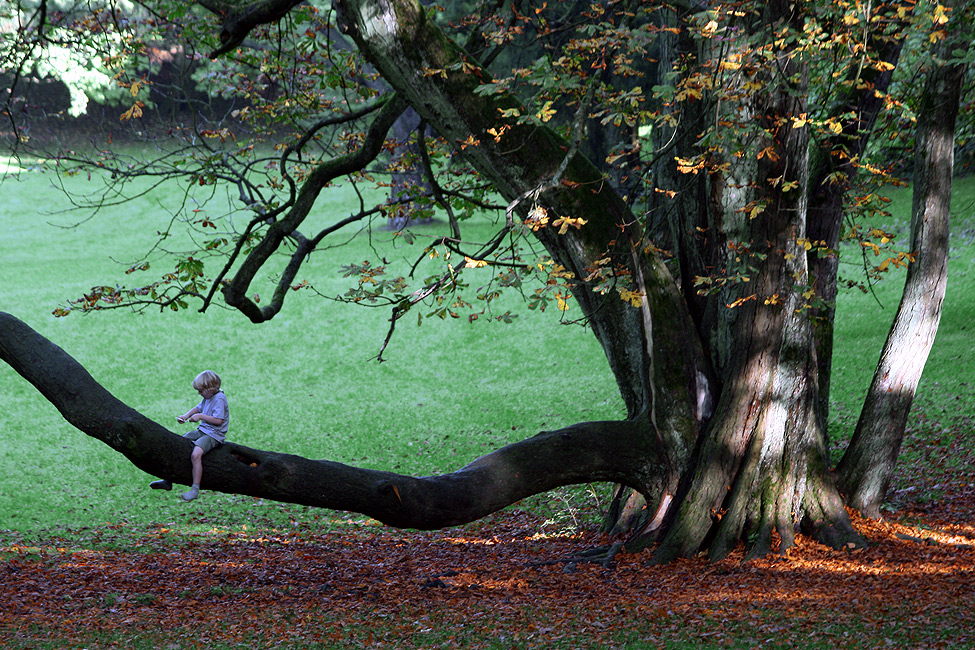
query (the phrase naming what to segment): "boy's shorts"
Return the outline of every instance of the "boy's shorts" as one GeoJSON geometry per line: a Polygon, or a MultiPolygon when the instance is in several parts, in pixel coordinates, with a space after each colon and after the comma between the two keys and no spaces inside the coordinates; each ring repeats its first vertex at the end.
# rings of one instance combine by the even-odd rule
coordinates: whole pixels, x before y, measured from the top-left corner
{"type": "Polygon", "coordinates": [[[198,430],[195,430],[184,434],[184,437],[195,442],[195,445],[203,449],[204,453],[211,451],[220,445],[221,443],[214,438],[198,430]]]}

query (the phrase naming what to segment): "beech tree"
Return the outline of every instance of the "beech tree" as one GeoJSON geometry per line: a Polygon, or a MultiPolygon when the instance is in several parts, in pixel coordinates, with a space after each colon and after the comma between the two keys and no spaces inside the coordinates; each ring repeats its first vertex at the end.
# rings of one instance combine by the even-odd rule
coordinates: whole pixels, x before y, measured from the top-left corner
{"type": "MultiPolygon", "coordinates": [[[[232,188],[239,208],[252,214],[244,229],[207,246],[226,255],[221,271],[210,278],[193,257],[177,260],[177,270],[143,286],[98,286],[72,307],[91,311],[119,306],[206,307],[219,298],[256,324],[274,318],[299,282],[302,260],[333,233],[389,208],[366,208],[314,234],[301,231],[318,196],[337,178],[361,174],[389,148],[388,133],[408,107],[420,117],[418,156],[429,183],[425,200],[447,212],[455,237],[444,240],[462,259],[450,272],[415,289],[400,278],[361,284],[349,301],[388,301],[392,325],[420,304],[460,290],[458,276],[493,272],[499,291],[544,268],[536,299],[564,310],[576,305],[604,350],[628,412],[622,421],[583,422],[499,449],[448,475],[416,478],[229,445],[207,456],[204,488],[359,512],[390,525],[430,529],[471,521],[535,493],[578,482],[607,481],[620,485],[605,522],[633,551],[653,545],[656,562],[705,552],[718,559],[744,541],[756,555],[790,547],[798,530],[837,548],[863,545],[844,508],[848,502],[874,515],[886,488],[923,358],[902,361],[896,351],[915,344],[893,333],[865,413],[890,412],[881,434],[860,427],[842,462],[839,487],[831,471],[826,423],[838,250],[844,236],[884,259],[868,272],[909,264],[909,275],[941,287],[934,300],[915,290],[901,307],[906,317],[928,308],[927,323],[936,327],[943,277],[944,229],[919,225],[946,218],[953,120],[960,102],[969,20],[947,3],[882,2],[869,5],[807,2],[663,3],[630,2],[478,5],[450,20],[412,0],[339,0],[331,8],[292,0],[201,0],[220,28],[183,7],[146,2],[154,28],[177,25],[200,44],[217,33],[210,57],[257,70],[303,100],[264,111],[299,127],[269,167],[247,158],[232,131],[265,107],[253,93],[231,121],[185,128],[201,142],[233,142],[232,154],[208,146],[199,155],[126,166],[102,158],[97,164],[122,180],[140,174],[232,188]],[[896,251],[892,237],[855,219],[877,197],[861,184],[887,174],[869,142],[881,114],[910,106],[890,88],[905,48],[910,48],[941,102],[919,124],[915,239],[909,251],[896,251]],[[507,218],[497,235],[476,252],[462,249],[458,212],[488,207],[498,195],[507,218]],[[303,32],[313,39],[289,52],[292,73],[260,43],[303,32]],[[543,259],[501,257],[501,241],[526,237],[544,247],[543,259]],[[280,274],[275,295],[261,306],[249,291],[257,272],[271,268],[280,274]],[[892,395],[881,382],[909,365],[914,374],[892,395]],[[327,48],[327,33],[338,27],[358,49],[327,48]],[[518,50],[540,52],[529,64],[518,59],[518,50]],[[344,128],[344,139],[323,134],[344,128]],[[384,92],[367,76],[379,74],[384,92]]],[[[186,442],[113,398],[62,350],[9,315],[0,318],[0,355],[49,399],[74,426],[102,440],[154,476],[186,481],[186,442]]],[[[146,106],[135,103],[122,117],[135,120],[146,106]]],[[[373,281],[381,271],[364,267],[352,271],[373,281]]],[[[135,91],[145,80],[119,77],[135,91]]]]}

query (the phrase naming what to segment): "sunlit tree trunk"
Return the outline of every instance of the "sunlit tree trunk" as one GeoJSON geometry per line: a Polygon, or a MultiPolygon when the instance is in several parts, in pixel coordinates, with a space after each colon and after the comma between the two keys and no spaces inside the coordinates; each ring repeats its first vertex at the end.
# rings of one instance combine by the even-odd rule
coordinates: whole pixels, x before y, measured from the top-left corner
{"type": "Polygon", "coordinates": [[[970,23],[955,15],[960,25],[935,53],[918,114],[911,248],[916,258],[909,264],[903,296],[880,358],[852,440],[837,470],[841,486],[850,505],[868,516],[879,517],[881,505],[891,481],[910,409],[919,380],[938,328],[947,279],[948,233],[953,166],[955,124],[967,66],[960,62],[948,63],[959,52],[967,49],[971,35],[970,23]]]}
{"type": "MultiPolygon", "coordinates": [[[[696,469],[688,478],[679,508],[654,557],[662,562],[706,548],[713,559],[722,557],[745,539],[757,555],[792,544],[796,530],[801,527],[834,545],[863,543],[852,530],[838,494],[827,477],[827,462],[822,421],[818,412],[819,385],[813,332],[800,286],[808,280],[809,267],[801,242],[807,238],[809,133],[807,128],[794,128],[791,117],[805,114],[805,63],[796,52],[778,49],[774,65],[758,70],[748,79],[765,83],[765,89],[723,116],[730,122],[760,126],[765,135],[742,146],[729,140],[724,159],[715,160],[712,174],[706,202],[691,195],[691,205],[705,203],[709,208],[707,222],[696,213],[686,216],[683,233],[692,233],[700,243],[687,261],[709,264],[684,273],[684,277],[699,277],[751,266],[758,269],[747,282],[735,283],[713,292],[700,312],[702,336],[707,338],[721,392],[711,424],[701,443],[696,469]],[[791,81],[789,85],[774,82],[778,75],[791,81]],[[755,212],[747,206],[764,206],[755,212]]],[[[793,18],[789,3],[768,3],[759,19],[773,25],[793,18]]],[[[730,48],[734,62],[746,60],[748,51],[730,48]]]]}

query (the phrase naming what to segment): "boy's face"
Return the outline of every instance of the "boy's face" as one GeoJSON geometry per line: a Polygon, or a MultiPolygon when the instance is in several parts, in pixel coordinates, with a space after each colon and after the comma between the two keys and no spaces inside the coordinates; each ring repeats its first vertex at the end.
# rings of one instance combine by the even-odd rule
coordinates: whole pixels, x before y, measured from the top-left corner
{"type": "Polygon", "coordinates": [[[213,397],[217,393],[219,389],[217,388],[205,388],[203,389],[198,389],[198,393],[205,399],[209,399],[213,397]]]}

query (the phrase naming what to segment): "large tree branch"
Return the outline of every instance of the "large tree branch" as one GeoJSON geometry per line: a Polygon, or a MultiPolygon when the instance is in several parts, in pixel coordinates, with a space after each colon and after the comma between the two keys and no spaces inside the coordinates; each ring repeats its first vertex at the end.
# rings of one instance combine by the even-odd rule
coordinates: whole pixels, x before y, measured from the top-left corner
{"type": "MultiPolygon", "coordinates": [[[[255,449],[229,443],[205,456],[204,488],[305,505],[363,513],[391,526],[433,530],[476,520],[528,496],[565,485],[596,481],[621,482],[651,495],[659,491],[665,468],[659,451],[649,446],[644,423],[625,421],[585,422],[538,435],[495,451],[454,472],[438,476],[410,477],[388,472],[356,468],[344,464],[255,449]]],[[[0,358],[38,389],[74,427],[114,448],[147,473],[185,483],[191,479],[189,457],[192,443],[132,409],[109,393],[69,354],[13,316],[0,312],[0,358]]]]}
{"type": "Polygon", "coordinates": [[[235,2],[228,0],[197,0],[198,4],[222,18],[222,29],[220,35],[221,46],[209,54],[210,58],[216,58],[236,48],[253,29],[261,25],[276,22],[281,19],[296,6],[305,0],[259,0],[255,2],[235,2]]]}

